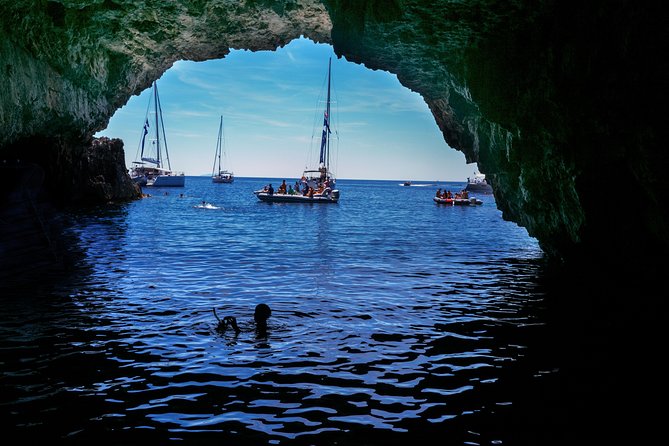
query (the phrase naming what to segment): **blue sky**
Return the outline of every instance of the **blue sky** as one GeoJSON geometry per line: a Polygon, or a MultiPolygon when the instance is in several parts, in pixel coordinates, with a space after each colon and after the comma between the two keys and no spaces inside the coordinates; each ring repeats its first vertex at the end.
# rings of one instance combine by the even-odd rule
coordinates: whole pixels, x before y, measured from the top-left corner
{"type": "MultiPolygon", "coordinates": [[[[172,169],[191,175],[212,174],[220,117],[223,116],[225,158],[223,167],[234,172],[236,176],[297,178],[318,154],[322,121],[328,57],[332,56],[332,84],[331,127],[338,137],[332,140],[331,167],[337,178],[430,181],[465,181],[477,168],[476,164],[466,164],[464,155],[447,145],[422,97],[402,86],[394,75],[384,71],[373,71],[335,56],[331,46],[300,38],[275,51],[232,50],[226,58],[202,62],[179,61],[158,80],[158,85],[172,169]]],[[[111,118],[108,128],[96,134],[124,140],[127,167],[136,159],[151,88],[134,97],[111,118]]]]}

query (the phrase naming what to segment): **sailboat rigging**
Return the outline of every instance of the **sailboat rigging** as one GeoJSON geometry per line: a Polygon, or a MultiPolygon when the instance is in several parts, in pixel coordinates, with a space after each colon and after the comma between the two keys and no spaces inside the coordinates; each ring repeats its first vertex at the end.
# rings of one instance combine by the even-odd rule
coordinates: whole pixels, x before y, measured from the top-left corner
{"type": "Polygon", "coordinates": [[[158,93],[157,83],[153,81],[153,92],[149,102],[140,141],[139,156],[140,161],[134,161],[129,173],[132,179],[141,186],[170,187],[183,187],[185,184],[185,175],[181,172],[172,171],[169,157],[162,113],[162,109],[158,93]],[[145,148],[146,138],[149,133],[151,126],[149,119],[149,110],[152,101],[154,108],[153,126],[154,132],[154,139],[151,140],[151,150],[147,150],[148,154],[145,157],[145,148]]]}
{"type": "Polygon", "coordinates": [[[262,189],[253,192],[261,201],[270,202],[300,202],[337,203],[341,194],[336,187],[336,179],[330,168],[330,147],[331,131],[330,127],[331,117],[331,57],[328,64],[327,91],[327,98],[323,121],[318,168],[304,170],[300,180],[296,183],[296,187],[286,190],[284,182],[275,192],[271,184],[262,189]]]}
{"type": "Polygon", "coordinates": [[[232,183],[234,180],[234,173],[227,170],[222,170],[221,157],[224,153],[223,148],[223,118],[221,115],[218,135],[215,155],[214,164],[212,171],[212,179],[213,183],[232,183]]]}

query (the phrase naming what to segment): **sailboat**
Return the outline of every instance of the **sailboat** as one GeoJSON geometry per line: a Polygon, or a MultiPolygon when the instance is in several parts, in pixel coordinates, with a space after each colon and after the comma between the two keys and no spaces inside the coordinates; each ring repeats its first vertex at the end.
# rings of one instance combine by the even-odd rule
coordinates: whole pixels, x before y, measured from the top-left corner
{"type": "Polygon", "coordinates": [[[149,103],[138,150],[140,161],[134,161],[129,173],[132,179],[141,186],[170,187],[185,187],[185,175],[181,172],[176,172],[171,169],[162,114],[162,109],[158,93],[157,83],[153,81],[153,93],[150,98],[149,103]],[[147,156],[145,156],[145,143],[151,127],[149,110],[152,102],[154,110],[152,119],[154,132],[154,137],[151,141],[151,150],[147,150],[147,156]]]}
{"type": "Polygon", "coordinates": [[[221,115],[220,122],[217,143],[214,164],[212,172],[212,179],[213,183],[232,183],[234,180],[234,173],[227,170],[222,170],[221,165],[221,157],[223,153],[223,118],[221,115]],[[217,164],[218,168],[216,169],[217,164]]]}
{"type": "Polygon", "coordinates": [[[285,182],[275,191],[271,184],[253,192],[258,199],[265,202],[298,202],[321,203],[337,203],[341,194],[336,187],[336,179],[329,167],[330,155],[330,123],[331,115],[330,111],[331,97],[331,57],[328,66],[327,89],[327,98],[324,116],[318,168],[304,170],[300,180],[296,184],[296,188],[285,189],[285,182]]]}

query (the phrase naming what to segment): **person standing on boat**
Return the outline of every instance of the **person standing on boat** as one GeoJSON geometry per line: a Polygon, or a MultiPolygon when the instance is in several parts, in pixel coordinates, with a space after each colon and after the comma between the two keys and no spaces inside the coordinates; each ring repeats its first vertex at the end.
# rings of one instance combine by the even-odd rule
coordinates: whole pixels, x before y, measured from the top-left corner
{"type": "Polygon", "coordinates": [[[325,197],[329,197],[330,194],[332,190],[329,180],[326,179],[324,183],[323,184],[323,188],[321,192],[320,193],[325,197]]]}

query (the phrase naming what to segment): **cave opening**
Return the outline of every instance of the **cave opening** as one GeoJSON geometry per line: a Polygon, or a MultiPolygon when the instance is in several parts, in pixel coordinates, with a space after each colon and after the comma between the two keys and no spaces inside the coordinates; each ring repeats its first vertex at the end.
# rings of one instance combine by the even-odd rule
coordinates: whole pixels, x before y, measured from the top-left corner
{"type": "MultiPolygon", "coordinates": [[[[423,396],[476,386],[477,393],[457,393],[443,405],[430,403],[428,412],[407,412],[411,419],[397,428],[419,433],[419,442],[436,431],[455,409],[467,416],[455,420],[469,434],[462,442],[505,443],[497,436],[481,437],[515,425],[533,442],[558,443],[562,438],[620,439],[625,433],[638,442],[657,433],[660,417],[643,398],[664,393],[660,351],[666,306],[658,279],[667,268],[667,207],[661,205],[669,189],[662,187],[667,153],[661,144],[665,115],[656,111],[664,90],[664,59],[654,57],[668,41],[661,7],[624,2],[614,7],[598,1],[581,6],[556,2],[519,3],[512,6],[500,2],[239,2],[225,9],[222,2],[157,3],[147,8],[145,2],[7,2],[1,50],[3,61],[3,154],[9,160],[32,156],[44,171],[8,165],[14,175],[3,175],[3,275],[13,279],[21,270],[33,272],[60,254],[44,222],[60,222],[40,210],[37,189],[42,181],[55,198],[107,203],[108,197],[125,197],[115,191],[114,159],[87,157],[90,153],[83,138],[99,128],[116,106],[125,68],[148,60],[159,65],[172,51],[190,55],[194,42],[185,38],[213,34],[212,41],[236,41],[259,49],[283,41],[297,28],[333,41],[338,53],[393,68],[397,59],[418,72],[413,86],[432,97],[441,127],[452,130],[448,142],[460,148],[474,147],[468,154],[495,178],[498,204],[506,217],[528,228],[549,249],[546,252],[568,263],[567,273],[545,274],[546,280],[534,285],[525,257],[519,256],[499,268],[489,267],[509,251],[493,251],[485,262],[468,258],[447,274],[439,270],[454,252],[441,236],[452,224],[422,245],[439,247],[439,264],[417,257],[415,271],[400,248],[414,246],[410,237],[398,238],[393,248],[379,250],[377,240],[388,235],[369,231],[373,242],[359,257],[380,264],[374,256],[385,254],[404,274],[392,269],[385,283],[370,275],[368,283],[384,286],[400,277],[416,283],[408,292],[428,300],[436,296],[441,319],[421,319],[431,307],[418,304],[393,312],[393,292],[381,295],[388,302],[388,319],[415,316],[379,328],[405,332],[374,333],[362,344],[388,348],[382,364],[372,364],[348,337],[332,344],[345,350],[341,357],[358,358],[348,369],[375,383],[378,368],[398,357],[399,368],[385,376],[400,378],[395,400],[369,407],[371,415],[381,414],[381,423],[393,422],[413,402],[405,399],[407,387],[430,385],[423,396]],[[540,298],[544,292],[560,304],[547,315],[518,320],[518,309],[526,309],[524,291],[540,298]],[[434,352],[436,373],[424,382],[409,380],[404,360],[434,352]],[[442,354],[472,346],[474,363],[445,368],[442,354]],[[532,349],[539,359],[555,357],[561,368],[541,367],[517,372],[532,349]],[[488,296],[493,310],[489,317],[474,304],[466,315],[462,311],[462,294],[471,296],[473,304],[488,296]],[[499,417],[503,408],[518,406],[516,389],[533,396],[519,405],[528,409],[518,417],[499,417]],[[400,358],[392,346],[405,340],[431,341],[424,350],[407,349],[400,358]],[[448,60],[459,68],[451,87],[440,88],[448,60]],[[481,409],[490,409],[493,425],[463,420],[481,409]],[[480,388],[496,381],[489,371],[505,371],[500,382],[509,384],[482,395],[480,388]],[[547,341],[527,330],[550,326],[555,335],[547,341]],[[481,368],[481,361],[519,351],[518,360],[496,360],[481,368]],[[557,385],[536,385],[541,376],[562,374],[557,385]],[[489,144],[480,150],[473,143],[480,135],[500,144],[489,144]],[[459,287],[438,287],[464,271],[459,287]],[[474,281],[468,271],[478,266],[484,275],[474,281]],[[108,67],[111,82],[97,82],[108,67]],[[111,48],[107,65],[99,48],[111,48]],[[414,413],[433,417],[420,425],[414,413]],[[471,132],[458,132],[456,126],[466,122],[471,132]],[[450,379],[454,370],[465,374],[455,382],[450,379]],[[432,291],[417,282],[434,282],[432,291]]],[[[193,268],[180,258],[164,256],[185,274],[162,274],[155,253],[130,267],[137,253],[149,254],[140,236],[127,237],[138,221],[124,218],[125,209],[172,200],[176,194],[122,204],[97,217],[83,210],[75,232],[85,262],[68,266],[55,291],[44,291],[45,274],[31,274],[30,286],[17,290],[5,306],[12,377],[5,395],[14,396],[14,426],[42,433],[36,420],[61,438],[94,438],[100,431],[133,435],[129,426],[157,432],[180,421],[185,429],[206,426],[192,416],[237,404],[207,397],[183,399],[199,360],[183,366],[185,384],[177,373],[174,394],[157,395],[155,389],[164,389],[166,375],[158,375],[154,352],[164,353],[171,374],[177,360],[193,357],[174,333],[211,337],[205,325],[211,317],[207,296],[219,305],[221,295],[204,290],[202,274],[187,275],[193,268]],[[182,401],[183,416],[170,419],[159,407],[143,418],[154,402],[182,401]],[[146,361],[150,392],[127,363],[146,361]],[[126,348],[115,342],[116,335],[138,325],[126,348]],[[168,278],[168,287],[131,281],[144,272],[150,281],[168,278]],[[62,357],[80,372],[66,376],[62,374],[62,357]],[[63,403],[73,403],[65,424],[58,416],[63,403]],[[30,334],[25,346],[15,343],[17,329],[30,334]],[[121,359],[123,367],[101,367],[109,364],[95,358],[121,359]],[[123,305],[139,294],[147,306],[123,305]],[[24,373],[32,361],[40,376],[24,373]],[[124,413],[119,405],[131,395],[124,413]],[[155,349],[142,348],[155,339],[155,349]]],[[[177,165],[197,161],[191,174],[209,173],[220,109],[201,116],[202,130],[182,135],[185,144],[170,146],[177,165]]],[[[389,136],[366,128],[376,139],[365,148],[343,127],[340,160],[366,169],[361,175],[339,165],[340,177],[368,177],[382,155],[389,158],[381,136],[389,136]]],[[[241,175],[280,175],[274,162],[268,172],[245,172],[238,157],[243,153],[258,157],[260,147],[287,159],[285,149],[260,138],[247,148],[233,138],[235,126],[227,125],[233,166],[241,175]]],[[[146,101],[139,100],[139,112],[113,133],[113,126],[97,134],[123,138],[126,159],[132,159],[138,142],[146,101]]],[[[266,107],[253,115],[247,135],[277,133],[283,127],[257,118],[284,118],[286,108],[266,107]]],[[[406,136],[415,138],[403,149],[415,155],[388,163],[400,170],[384,173],[384,178],[408,179],[422,134],[414,127],[406,136]]],[[[343,316],[334,311],[323,321],[355,327],[374,323],[380,312],[374,307],[343,316]]],[[[361,424],[360,407],[380,399],[339,399],[343,391],[314,405],[352,410],[352,425],[361,424]]],[[[429,168],[444,169],[448,163],[435,158],[450,152],[437,137],[429,168]]],[[[275,287],[254,284],[232,297],[252,298],[275,287]]],[[[200,269],[218,287],[225,269],[216,265],[200,269]]],[[[256,381],[263,385],[257,401],[276,391],[266,374],[256,381]]],[[[184,232],[178,241],[192,253],[199,240],[184,232]]],[[[230,282],[294,255],[273,257],[230,282]]],[[[211,374],[192,387],[191,396],[210,389],[211,374]]],[[[266,251],[271,255],[286,241],[280,232],[272,232],[275,241],[266,251]]],[[[309,355],[295,365],[317,362],[322,355],[310,345],[309,355]]],[[[410,234],[404,225],[418,220],[414,214],[396,224],[398,234],[410,234]]],[[[292,124],[304,119],[306,139],[313,103],[292,124]]],[[[474,246],[464,254],[482,254],[472,237],[460,241],[474,246]]],[[[170,116],[172,131],[189,115],[170,116]]],[[[299,168],[307,141],[289,169],[299,168]]],[[[371,389],[387,393],[388,382],[380,382],[371,389]]],[[[194,62],[178,62],[176,69],[200,65],[194,62]]],[[[339,364],[324,357],[324,370],[339,364]]],[[[303,345],[304,337],[280,345],[303,345]]],[[[319,381],[303,386],[298,391],[317,388],[319,381]]],[[[254,245],[235,253],[257,253],[254,245]]],[[[300,325],[310,318],[292,313],[300,325]]],[[[257,405],[249,419],[257,424],[257,405]]],[[[282,441],[285,430],[269,440],[282,441]]],[[[220,232],[214,225],[204,235],[220,232]]],[[[272,429],[278,417],[267,419],[272,429]]],[[[238,81],[252,74],[247,68],[238,81]]]]}
{"type": "MultiPolygon", "coordinates": [[[[328,58],[333,57],[333,122],[336,126],[338,152],[335,167],[338,178],[410,181],[463,181],[479,170],[475,163],[467,163],[462,153],[447,145],[423,97],[400,84],[397,76],[386,71],[374,70],[335,56],[331,46],[301,37],[274,51],[231,50],[224,58],[200,62],[178,61],[158,79],[171,161],[174,169],[197,176],[210,174],[216,141],[219,118],[223,117],[225,145],[230,166],[240,177],[292,177],[303,167],[311,147],[321,135],[313,130],[322,110],[322,93],[328,58]]],[[[122,139],[124,143],[126,167],[136,160],[143,129],[144,117],[151,92],[150,88],[133,97],[112,116],[106,128],[95,135],[122,139]]]]}

